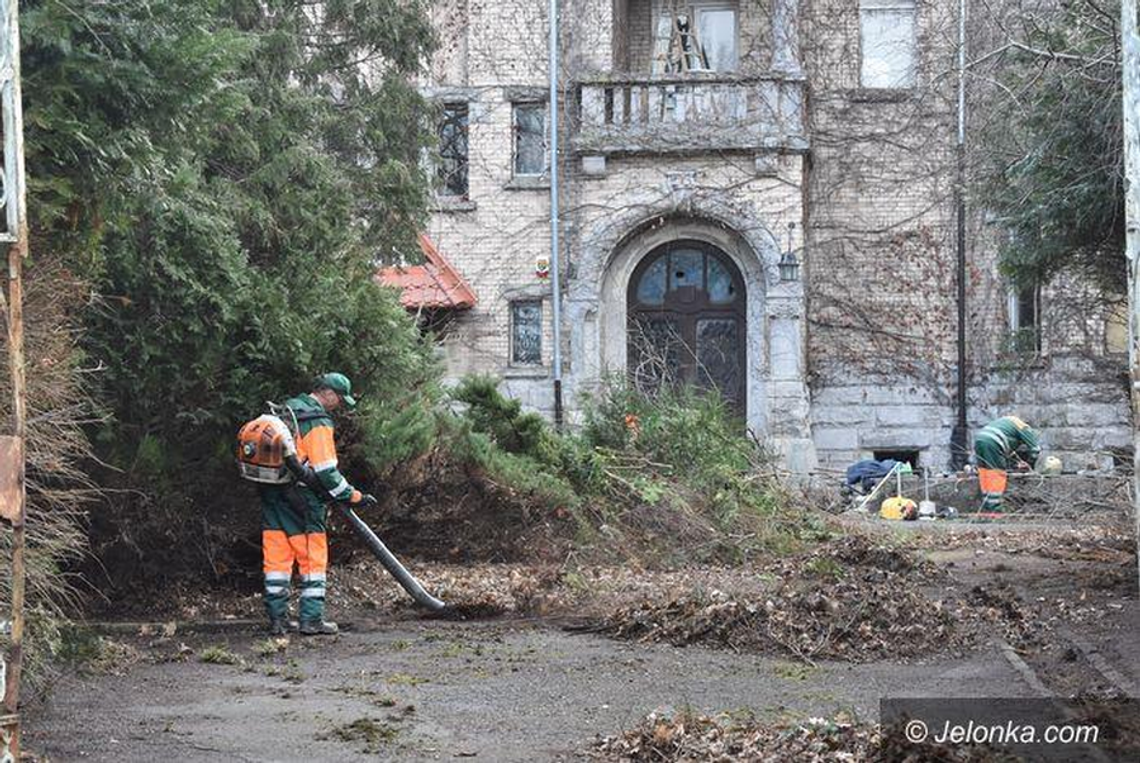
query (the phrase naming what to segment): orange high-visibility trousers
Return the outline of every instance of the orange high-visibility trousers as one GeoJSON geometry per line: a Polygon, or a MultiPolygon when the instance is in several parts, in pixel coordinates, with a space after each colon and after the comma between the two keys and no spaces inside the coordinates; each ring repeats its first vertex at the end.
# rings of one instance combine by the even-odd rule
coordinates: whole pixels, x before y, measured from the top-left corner
{"type": "Polygon", "coordinates": [[[263,565],[265,580],[265,603],[270,619],[283,619],[287,617],[292,576],[295,566],[300,578],[300,620],[305,621],[319,621],[323,619],[328,563],[328,544],[325,530],[326,508],[310,492],[291,487],[270,486],[262,489],[262,529],[263,565]],[[287,490],[295,491],[291,497],[287,490]]]}
{"type": "Polygon", "coordinates": [[[982,510],[990,512],[1000,511],[1002,507],[1002,500],[1008,484],[1008,477],[1006,471],[997,469],[979,468],[979,484],[983,495],[982,510]]]}

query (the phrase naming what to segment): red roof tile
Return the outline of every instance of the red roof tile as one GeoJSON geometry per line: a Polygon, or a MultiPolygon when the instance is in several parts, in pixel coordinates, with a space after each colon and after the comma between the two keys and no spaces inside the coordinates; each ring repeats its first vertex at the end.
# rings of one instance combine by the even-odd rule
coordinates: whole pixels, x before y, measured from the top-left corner
{"type": "Polygon", "coordinates": [[[477,301],[475,294],[462,277],[436,247],[426,234],[419,235],[419,245],[425,257],[424,264],[411,266],[390,266],[382,268],[377,275],[377,279],[381,284],[401,289],[401,304],[408,310],[429,309],[467,309],[473,307],[477,301]]]}

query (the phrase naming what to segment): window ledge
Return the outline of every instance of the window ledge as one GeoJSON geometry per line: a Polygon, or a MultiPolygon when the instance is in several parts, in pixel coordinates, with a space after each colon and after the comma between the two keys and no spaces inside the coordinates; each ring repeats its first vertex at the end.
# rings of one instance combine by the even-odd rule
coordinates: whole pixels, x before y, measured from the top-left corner
{"type": "Polygon", "coordinates": [[[431,204],[431,211],[438,212],[465,212],[477,210],[477,206],[474,201],[457,197],[436,197],[431,204]]]}
{"type": "Polygon", "coordinates": [[[1048,365],[1048,358],[1046,354],[1040,351],[1028,351],[1024,352],[999,352],[992,370],[999,371],[1013,368],[1024,371],[1030,371],[1045,370],[1048,365]]]}
{"type": "Polygon", "coordinates": [[[524,176],[514,176],[503,187],[508,190],[550,190],[551,184],[549,176],[524,176]]]}
{"type": "Polygon", "coordinates": [[[861,87],[848,91],[848,97],[852,102],[863,103],[896,103],[908,101],[914,96],[915,88],[877,88],[861,87]]]}
{"type": "Polygon", "coordinates": [[[533,379],[545,378],[549,376],[549,369],[541,365],[511,365],[503,369],[502,374],[503,378],[510,378],[533,379]]]}

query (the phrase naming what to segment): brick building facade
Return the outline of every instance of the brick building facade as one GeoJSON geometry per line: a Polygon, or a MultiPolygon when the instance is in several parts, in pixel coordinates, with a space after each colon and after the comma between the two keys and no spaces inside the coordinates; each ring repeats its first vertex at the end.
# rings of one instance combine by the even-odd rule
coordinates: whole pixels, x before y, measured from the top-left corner
{"type": "MultiPolygon", "coordinates": [[[[956,123],[954,7],[919,0],[563,0],[559,170],[562,242],[564,395],[571,420],[585,395],[610,374],[640,374],[653,384],[664,367],[685,380],[724,389],[752,427],[780,450],[793,468],[839,467],[861,456],[900,452],[938,470],[949,465],[957,373],[957,326],[954,182],[956,123]],[[680,15],[695,32],[696,50],[674,28],[680,15]],[[798,280],[780,264],[799,263],[798,280]]],[[[550,281],[535,275],[550,249],[546,3],[529,0],[438,0],[433,11],[441,45],[422,88],[443,113],[435,173],[440,183],[427,234],[476,293],[479,303],[447,321],[443,343],[449,374],[492,373],[531,408],[552,413],[550,281]]],[[[996,270],[995,229],[974,213],[968,235],[968,412],[971,428],[1012,410],[1043,429],[1047,446],[1069,456],[1072,466],[1102,465],[1128,446],[1128,411],[1119,338],[1107,307],[1068,283],[1013,296],[996,270]]]]}

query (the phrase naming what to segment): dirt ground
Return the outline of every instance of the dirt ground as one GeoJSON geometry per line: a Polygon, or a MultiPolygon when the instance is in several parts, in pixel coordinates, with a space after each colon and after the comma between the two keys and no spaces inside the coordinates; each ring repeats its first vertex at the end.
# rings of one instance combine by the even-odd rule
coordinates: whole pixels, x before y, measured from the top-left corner
{"type": "MultiPolygon", "coordinates": [[[[957,523],[887,524],[859,517],[845,521],[917,549],[950,574],[941,585],[1007,613],[1002,624],[966,650],[920,654],[916,658],[850,663],[716,649],[697,644],[681,648],[567,630],[590,607],[581,601],[614,601],[597,595],[601,582],[571,579],[572,586],[592,592],[547,608],[540,600],[551,584],[516,585],[497,599],[504,615],[461,622],[425,620],[403,605],[395,586],[381,577],[342,575],[334,584],[363,595],[340,600],[338,614],[355,626],[335,639],[271,642],[244,618],[258,611],[254,596],[208,612],[215,623],[209,632],[187,632],[185,625],[104,625],[117,646],[99,669],[68,670],[46,700],[25,709],[25,747],[56,761],[85,760],[357,760],[364,756],[403,761],[466,758],[493,761],[571,760],[589,757],[593,740],[631,728],[653,711],[746,712],[771,720],[841,714],[874,721],[881,697],[1030,697],[1053,694],[1136,694],[1140,681],[1140,605],[1136,593],[1135,560],[1118,540],[1086,526],[1016,522],[974,526],[957,523]],[[1029,633],[1037,645],[1028,648],[1014,638],[1029,633]]],[[[422,566],[425,581],[457,591],[465,585],[463,568],[422,566]]],[[[523,579],[528,570],[517,566],[491,569],[504,578],[523,579]]],[[[648,573],[630,572],[612,587],[626,591],[648,573]]],[[[728,589],[746,572],[724,573],[728,589]]]]}

